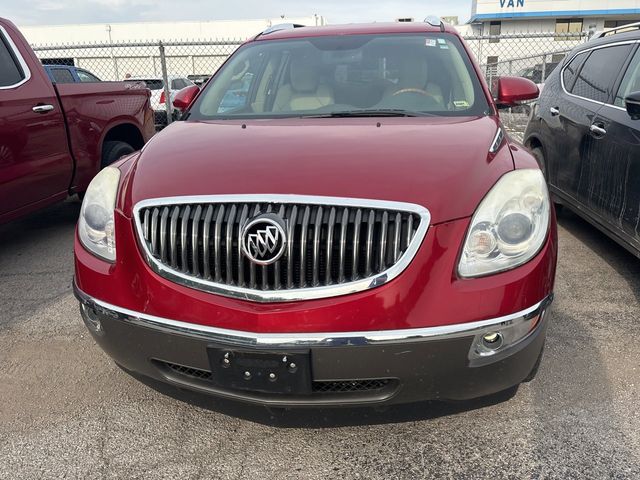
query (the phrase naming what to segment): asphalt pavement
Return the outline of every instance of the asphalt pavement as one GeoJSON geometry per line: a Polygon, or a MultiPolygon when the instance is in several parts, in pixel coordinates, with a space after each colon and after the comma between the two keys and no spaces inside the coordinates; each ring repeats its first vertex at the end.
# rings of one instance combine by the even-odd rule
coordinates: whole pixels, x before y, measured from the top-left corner
{"type": "Polygon", "coordinates": [[[358,478],[362,479],[473,478],[640,479],[640,261],[571,213],[559,218],[560,259],[545,356],[537,378],[511,395],[457,404],[421,403],[380,410],[371,408],[322,410],[269,410],[216,400],[149,383],[142,383],[120,370],[96,345],[82,324],[71,286],[73,270],[72,243],[79,203],[68,202],[0,228],[0,479],[53,478],[162,478],[281,479],[358,478]]]}

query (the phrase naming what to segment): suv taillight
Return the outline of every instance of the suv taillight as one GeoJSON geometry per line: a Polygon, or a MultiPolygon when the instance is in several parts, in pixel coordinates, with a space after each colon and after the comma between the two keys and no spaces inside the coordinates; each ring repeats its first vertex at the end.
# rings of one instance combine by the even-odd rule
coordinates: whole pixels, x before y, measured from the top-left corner
{"type": "Polygon", "coordinates": [[[166,99],[165,94],[165,93],[166,92],[162,91],[159,102],[161,104],[165,104],[166,99]]]}

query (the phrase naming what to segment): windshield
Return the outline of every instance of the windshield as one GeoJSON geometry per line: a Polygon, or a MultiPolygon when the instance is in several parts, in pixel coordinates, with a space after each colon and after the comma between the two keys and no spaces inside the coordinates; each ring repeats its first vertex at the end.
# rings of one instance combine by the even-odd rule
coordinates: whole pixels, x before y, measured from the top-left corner
{"type": "Polygon", "coordinates": [[[147,88],[151,90],[160,90],[163,88],[164,84],[162,80],[158,79],[143,79],[145,80],[140,80],[142,81],[146,84],[147,88]]]}
{"type": "Polygon", "coordinates": [[[456,36],[446,33],[436,34],[331,36],[272,41],[252,42],[238,50],[211,81],[190,112],[190,119],[273,118],[315,116],[383,116],[396,114],[413,116],[434,115],[446,116],[481,115],[488,113],[489,107],[467,54],[456,36]]]}

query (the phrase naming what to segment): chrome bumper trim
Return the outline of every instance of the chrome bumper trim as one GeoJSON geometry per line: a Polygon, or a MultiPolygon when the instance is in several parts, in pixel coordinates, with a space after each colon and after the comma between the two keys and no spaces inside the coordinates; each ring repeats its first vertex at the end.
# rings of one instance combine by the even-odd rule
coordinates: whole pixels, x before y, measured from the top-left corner
{"type": "Polygon", "coordinates": [[[74,292],[83,307],[91,309],[102,315],[138,326],[164,331],[171,334],[192,336],[211,341],[242,346],[289,347],[356,346],[377,344],[443,340],[465,337],[472,337],[484,331],[492,331],[497,327],[510,325],[528,320],[543,313],[553,300],[553,293],[528,309],[510,315],[481,321],[451,325],[409,329],[351,332],[307,333],[257,333],[206,326],[168,319],[137,312],[116,306],[91,297],[80,290],[74,282],[74,292]]]}

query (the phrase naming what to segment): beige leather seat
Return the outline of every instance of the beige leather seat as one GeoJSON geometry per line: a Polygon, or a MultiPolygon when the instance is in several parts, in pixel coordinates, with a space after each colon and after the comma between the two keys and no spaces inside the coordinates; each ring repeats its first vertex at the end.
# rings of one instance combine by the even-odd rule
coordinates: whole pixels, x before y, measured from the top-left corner
{"type": "Polygon", "coordinates": [[[276,96],[273,108],[273,112],[299,111],[314,110],[334,103],[333,93],[330,87],[319,84],[319,74],[317,65],[317,61],[310,56],[305,56],[299,55],[291,58],[289,83],[280,88],[276,96]]]}
{"type": "Polygon", "coordinates": [[[417,93],[424,90],[437,104],[444,107],[445,103],[441,87],[437,84],[429,81],[428,66],[425,57],[415,56],[406,58],[399,66],[399,79],[398,83],[387,88],[384,97],[399,96],[402,92],[417,93]]]}

